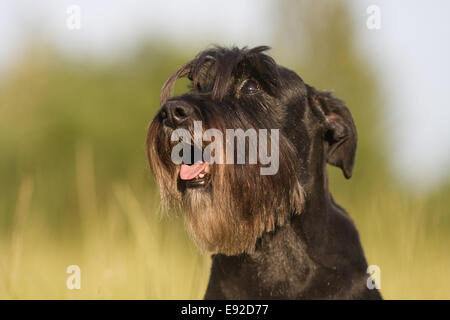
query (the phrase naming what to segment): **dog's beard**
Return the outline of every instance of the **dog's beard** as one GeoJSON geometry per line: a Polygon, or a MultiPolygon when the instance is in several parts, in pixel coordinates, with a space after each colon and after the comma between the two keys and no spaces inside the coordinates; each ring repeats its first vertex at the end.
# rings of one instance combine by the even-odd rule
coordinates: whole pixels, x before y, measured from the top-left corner
{"type": "Polygon", "coordinates": [[[149,129],[148,144],[148,157],[161,192],[161,204],[163,211],[169,211],[173,208],[183,213],[188,230],[199,249],[203,252],[223,253],[229,255],[235,255],[246,252],[253,253],[257,240],[265,232],[273,231],[278,226],[285,224],[292,214],[301,213],[304,201],[303,190],[299,181],[299,170],[298,157],[294,147],[286,138],[280,136],[279,171],[274,175],[260,175],[260,165],[238,164],[212,164],[210,170],[210,181],[207,186],[199,188],[180,188],[179,173],[180,169],[170,161],[170,147],[161,131],[160,123],[153,122],[149,129]]]}
{"type": "Polygon", "coordinates": [[[181,196],[181,201],[172,199],[172,203],[167,203],[168,197],[161,194],[162,208],[179,208],[183,213],[187,229],[198,248],[202,252],[222,253],[229,255],[237,255],[245,252],[250,253],[254,252],[257,239],[265,232],[274,231],[276,227],[284,225],[291,215],[301,213],[303,202],[303,195],[301,186],[296,182],[294,188],[289,192],[290,198],[286,200],[287,196],[277,195],[270,191],[267,196],[273,201],[263,201],[256,203],[251,200],[219,192],[214,196],[211,192],[201,189],[187,189],[181,196]],[[275,196],[280,198],[271,198],[275,196]]]}

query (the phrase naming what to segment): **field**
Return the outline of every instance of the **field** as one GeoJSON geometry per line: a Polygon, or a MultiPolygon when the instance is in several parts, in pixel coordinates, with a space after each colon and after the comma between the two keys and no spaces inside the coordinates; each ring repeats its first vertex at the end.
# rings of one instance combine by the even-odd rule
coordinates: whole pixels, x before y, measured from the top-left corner
{"type": "MultiPolygon", "coordinates": [[[[0,79],[0,299],[201,299],[209,277],[210,257],[198,253],[185,231],[182,219],[176,216],[164,217],[159,213],[159,195],[146,161],[145,140],[147,127],[158,107],[159,89],[166,78],[192,54],[179,54],[180,50],[159,45],[145,46],[133,56],[118,63],[66,60],[48,47],[36,46],[29,49],[33,54],[22,58],[0,79]],[[69,265],[79,265],[81,272],[81,290],[69,290],[66,285],[69,265]]],[[[320,88],[336,87],[336,93],[347,101],[354,116],[360,135],[357,163],[353,178],[347,182],[336,169],[330,168],[331,189],[337,202],[348,211],[356,223],[369,263],[381,267],[381,293],[387,299],[450,299],[450,257],[448,245],[450,238],[450,187],[448,183],[422,193],[411,193],[389,169],[381,141],[386,138],[383,131],[373,123],[373,113],[378,104],[375,84],[364,65],[349,65],[357,59],[347,52],[336,58],[335,65],[326,66],[320,71],[297,67],[305,77],[320,88]],[[330,69],[340,77],[326,78],[330,69]]],[[[181,91],[187,83],[181,83],[176,90],[181,91]]]]}
{"type": "MultiPolygon", "coordinates": [[[[102,203],[96,202],[91,152],[80,151],[77,165],[78,211],[73,223],[64,225],[64,231],[55,236],[41,220],[41,212],[32,205],[36,183],[29,178],[21,181],[14,216],[14,227],[9,234],[3,234],[0,249],[1,254],[0,299],[175,299],[200,299],[206,287],[209,272],[210,260],[208,255],[199,255],[185,233],[181,220],[174,217],[161,217],[158,213],[158,201],[156,189],[148,186],[136,192],[127,184],[113,184],[106,201],[102,203]],[[66,268],[73,264],[81,266],[81,290],[69,290],[66,286],[66,268]]],[[[381,270],[381,287],[384,297],[390,299],[435,299],[450,298],[450,291],[446,274],[450,267],[447,244],[449,239],[444,234],[443,211],[431,214],[426,210],[427,202],[399,197],[393,192],[376,192],[368,203],[352,205],[350,199],[346,206],[350,212],[362,212],[355,221],[359,229],[369,263],[378,265],[381,270]]]]}

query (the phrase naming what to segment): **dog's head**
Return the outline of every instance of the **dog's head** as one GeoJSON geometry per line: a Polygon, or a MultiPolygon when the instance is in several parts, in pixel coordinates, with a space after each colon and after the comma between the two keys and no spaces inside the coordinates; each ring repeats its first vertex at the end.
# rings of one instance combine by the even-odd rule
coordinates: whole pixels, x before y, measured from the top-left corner
{"type": "Polygon", "coordinates": [[[163,86],[161,96],[161,108],[150,125],[147,140],[148,158],[160,189],[163,208],[178,207],[184,213],[189,231],[200,249],[219,253],[234,254],[253,251],[257,240],[262,234],[284,224],[292,215],[301,213],[308,187],[317,179],[323,179],[321,172],[327,162],[341,168],[347,178],[351,177],[356,147],[356,131],[350,113],[343,103],[328,93],[319,91],[305,84],[300,77],[293,72],[276,64],[272,58],[263,53],[268,47],[226,49],[218,47],[202,52],[172,75],[163,86]],[[170,98],[176,80],[185,76],[191,80],[191,89],[188,93],[170,98]]]}

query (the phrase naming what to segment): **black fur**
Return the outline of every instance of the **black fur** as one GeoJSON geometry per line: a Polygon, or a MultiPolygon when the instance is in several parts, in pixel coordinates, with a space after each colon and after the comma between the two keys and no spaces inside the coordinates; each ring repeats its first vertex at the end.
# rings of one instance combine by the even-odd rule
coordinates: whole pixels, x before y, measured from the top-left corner
{"type": "Polygon", "coordinates": [[[275,63],[273,59],[263,53],[268,47],[226,49],[218,47],[203,52],[172,75],[164,85],[161,96],[162,108],[151,124],[148,136],[148,154],[150,163],[161,189],[163,204],[170,206],[174,204],[184,210],[192,232],[200,248],[214,252],[210,279],[204,299],[382,299],[377,289],[367,289],[367,264],[355,226],[346,212],[335,203],[328,189],[326,163],[342,168],[345,178],[351,178],[356,153],[357,135],[351,114],[343,102],[333,97],[330,93],[317,90],[307,84],[294,72],[275,63]],[[179,169],[169,161],[170,151],[169,134],[174,127],[183,126],[190,128],[194,119],[201,119],[209,128],[280,128],[280,172],[274,176],[259,176],[254,165],[213,166],[210,185],[201,190],[186,190],[178,177],[179,169]],[[168,104],[190,108],[189,116],[181,121],[169,123],[166,114],[168,104]],[[169,98],[174,84],[179,77],[187,77],[192,80],[192,91],[178,97],[169,98]],[[258,90],[250,94],[242,90],[242,84],[247,78],[258,83],[258,90]]]}

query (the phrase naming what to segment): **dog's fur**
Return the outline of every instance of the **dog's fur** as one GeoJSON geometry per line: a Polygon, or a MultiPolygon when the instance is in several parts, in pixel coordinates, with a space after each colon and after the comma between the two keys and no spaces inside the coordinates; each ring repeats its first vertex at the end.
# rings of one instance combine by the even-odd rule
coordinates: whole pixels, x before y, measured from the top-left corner
{"type": "Polygon", "coordinates": [[[269,47],[230,49],[218,47],[203,52],[172,75],[164,84],[161,95],[161,111],[169,104],[188,105],[193,111],[183,123],[168,125],[160,110],[150,125],[147,140],[148,158],[161,192],[163,209],[178,208],[182,212],[191,235],[200,249],[214,253],[210,279],[205,298],[210,299],[300,298],[324,299],[381,299],[379,291],[367,289],[367,265],[357,231],[347,213],[334,202],[328,189],[326,163],[342,168],[345,178],[352,176],[357,140],[356,129],[350,113],[344,103],[327,92],[319,91],[304,83],[300,77],[292,71],[276,64],[273,59],[264,53],[269,47]],[[170,157],[173,144],[169,138],[175,127],[183,127],[192,131],[193,120],[201,120],[205,128],[228,129],[280,129],[279,154],[279,172],[274,175],[260,175],[260,164],[211,164],[209,184],[201,188],[187,188],[179,177],[180,166],[173,163],[170,157]],[[190,92],[170,99],[175,80],[186,76],[193,82],[190,92]],[[257,89],[247,93],[241,87],[248,78],[257,84],[257,89]]]}

